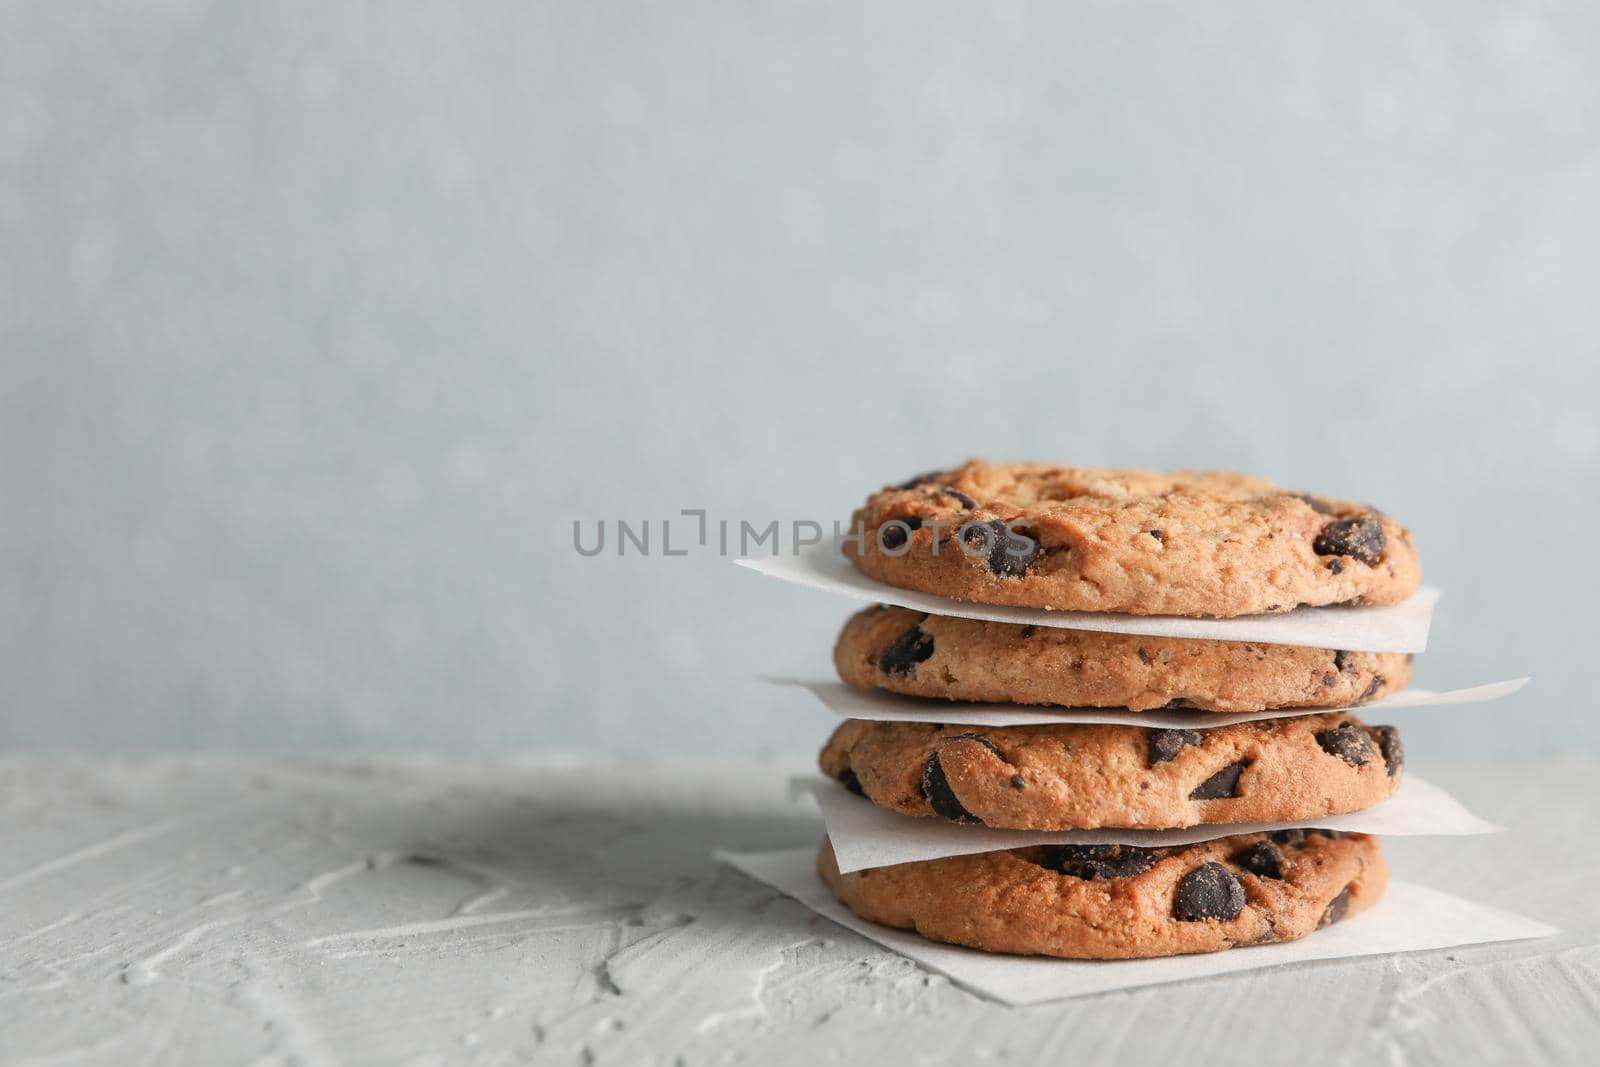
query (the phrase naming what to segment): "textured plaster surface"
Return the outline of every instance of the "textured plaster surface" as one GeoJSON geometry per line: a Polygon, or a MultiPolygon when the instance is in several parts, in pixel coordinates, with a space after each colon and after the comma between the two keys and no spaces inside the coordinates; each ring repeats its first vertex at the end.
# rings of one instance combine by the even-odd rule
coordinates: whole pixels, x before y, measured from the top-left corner
{"type": "Polygon", "coordinates": [[[986,1002],[709,859],[713,847],[778,847],[816,839],[815,815],[785,800],[782,781],[797,765],[640,764],[542,756],[473,763],[418,759],[330,762],[190,758],[135,761],[10,758],[0,769],[0,1061],[10,1064],[453,1063],[1201,1062],[1250,1048],[1250,1062],[1457,1063],[1497,1059],[1578,1063],[1600,1035],[1600,928],[1588,901],[1600,867],[1593,849],[1573,849],[1599,815],[1592,762],[1424,768],[1475,806],[1506,820],[1513,831],[1491,839],[1394,841],[1389,849],[1397,873],[1557,923],[1565,932],[1548,941],[1299,966],[1017,1010],[986,1002]]]}

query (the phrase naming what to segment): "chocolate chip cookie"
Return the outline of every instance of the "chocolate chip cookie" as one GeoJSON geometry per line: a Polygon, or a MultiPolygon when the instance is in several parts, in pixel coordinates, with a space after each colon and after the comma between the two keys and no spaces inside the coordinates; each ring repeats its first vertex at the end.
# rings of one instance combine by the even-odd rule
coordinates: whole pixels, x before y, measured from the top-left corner
{"type": "Polygon", "coordinates": [[[1150,729],[1135,726],[1074,724],[985,728],[918,723],[848,720],[837,728],[818,758],[822,771],[879,806],[913,816],[941,816],[952,821],[1023,830],[1119,828],[1156,829],[1245,822],[1294,822],[1362,810],[1391,796],[1399,786],[1404,758],[1398,730],[1388,726],[1370,727],[1344,714],[1316,714],[1242,723],[1208,730],[1150,729]]]}
{"type": "Polygon", "coordinates": [[[1298,938],[1367,909],[1383,895],[1388,874],[1377,840],[1366,835],[1339,835],[1320,830],[1231,836],[1181,848],[1145,849],[1123,846],[1042,846],[917,862],[840,874],[829,842],[823,842],[817,870],[843,904],[868,921],[915,931],[926,938],[994,952],[1086,959],[1124,959],[1208,952],[1298,938]]]}
{"type": "Polygon", "coordinates": [[[1420,564],[1405,526],[1367,506],[1277,488],[1266,480],[1221,472],[1078,468],[1035,463],[995,464],[973,459],[955,470],[932,472],[876,492],[854,516],[852,527],[864,531],[859,543],[843,547],[860,572],[892,585],[976,602],[1081,611],[1223,617],[1285,611],[1304,605],[1399,603],[1420,584],[1420,564]]]}
{"type": "Polygon", "coordinates": [[[833,657],[841,680],[860,688],[880,688],[913,696],[984,702],[1122,708],[1138,711],[1175,707],[1221,712],[1250,712],[1289,707],[1350,707],[1404,688],[1411,676],[1411,656],[1403,653],[1372,653],[1224,641],[1159,638],[1019,625],[931,615],[892,606],[861,610],[847,622],[837,641],[833,657]]]}

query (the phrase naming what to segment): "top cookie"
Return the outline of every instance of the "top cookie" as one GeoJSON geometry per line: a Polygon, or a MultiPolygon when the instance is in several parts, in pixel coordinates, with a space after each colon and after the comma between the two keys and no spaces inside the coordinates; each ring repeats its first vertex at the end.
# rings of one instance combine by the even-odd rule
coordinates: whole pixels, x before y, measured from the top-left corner
{"type": "Polygon", "coordinates": [[[957,469],[926,474],[875,493],[853,517],[864,537],[844,549],[861,573],[893,585],[975,602],[1082,611],[1220,617],[1287,611],[1302,605],[1397,603],[1420,585],[1420,566],[1407,528],[1367,506],[1279,489],[1266,480],[1225,472],[1077,468],[1033,463],[995,464],[973,459],[957,469]]]}

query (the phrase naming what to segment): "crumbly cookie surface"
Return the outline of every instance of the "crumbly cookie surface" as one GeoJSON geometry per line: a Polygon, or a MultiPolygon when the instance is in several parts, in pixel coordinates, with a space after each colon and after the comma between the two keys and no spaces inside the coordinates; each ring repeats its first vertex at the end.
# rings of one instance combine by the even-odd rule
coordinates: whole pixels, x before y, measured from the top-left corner
{"type": "Polygon", "coordinates": [[[1176,849],[1049,846],[938,859],[840,874],[830,844],[825,840],[818,858],[818,872],[842,903],[868,921],[915,931],[926,938],[993,952],[1089,959],[1158,957],[1293,940],[1367,909],[1383,895],[1388,874],[1377,840],[1364,835],[1337,835],[1322,831],[1285,831],[1275,834],[1237,835],[1176,849]]]}
{"type": "Polygon", "coordinates": [[[1256,721],[1204,730],[1150,729],[1135,726],[1075,724],[982,728],[965,725],[848,720],[838,727],[819,755],[821,770],[878,806],[912,816],[941,816],[952,821],[1023,830],[1119,828],[1156,829],[1245,822],[1292,822],[1362,810],[1393,795],[1402,777],[1404,757],[1398,730],[1389,726],[1370,727],[1345,714],[1320,714],[1256,721]]]}
{"type": "Polygon", "coordinates": [[[880,688],[908,695],[966,701],[1083,707],[1114,707],[1142,711],[1171,706],[1221,712],[1248,712],[1290,707],[1351,707],[1399,690],[1410,682],[1412,657],[1403,653],[1373,653],[1239,642],[1161,638],[1017,625],[926,614],[896,607],[874,607],[859,612],[848,621],[835,644],[835,664],[842,681],[861,688],[880,688]]]}
{"type": "Polygon", "coordinates": [[[977,602],[1084,611],[1219,617],[1286,611],[1301,605],[1384,604],[1402,601],[1420,585],[1420,566],[1407,528],[1367,506],[1280,489],[1266,480],[1225,472],[1106,469],[972,460],[957,469],[926,474],[873,494],[852,519],[865,535],[844,549],[860,572],[892,585],[977,602]]]}

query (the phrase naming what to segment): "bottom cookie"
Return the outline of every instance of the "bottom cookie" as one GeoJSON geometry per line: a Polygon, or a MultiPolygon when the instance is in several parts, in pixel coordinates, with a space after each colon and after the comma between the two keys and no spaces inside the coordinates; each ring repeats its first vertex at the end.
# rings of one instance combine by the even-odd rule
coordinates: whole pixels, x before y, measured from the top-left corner
{"type": "Polygon", "coordinates": [[[917,932],[925,938],[993,952],[1081,959],[1127,959],[1198,953],[1296,939],[1368,908],[1383,895],[1388,873],[1376,837],[1316,830],[1230,836],[1183,847],[1150,849],[1125,846],[1041,846],[901,864],[840,874],[830,843],[825,840],[818,857],[818,872],[842,903],[866,920],[917,932]]]}

